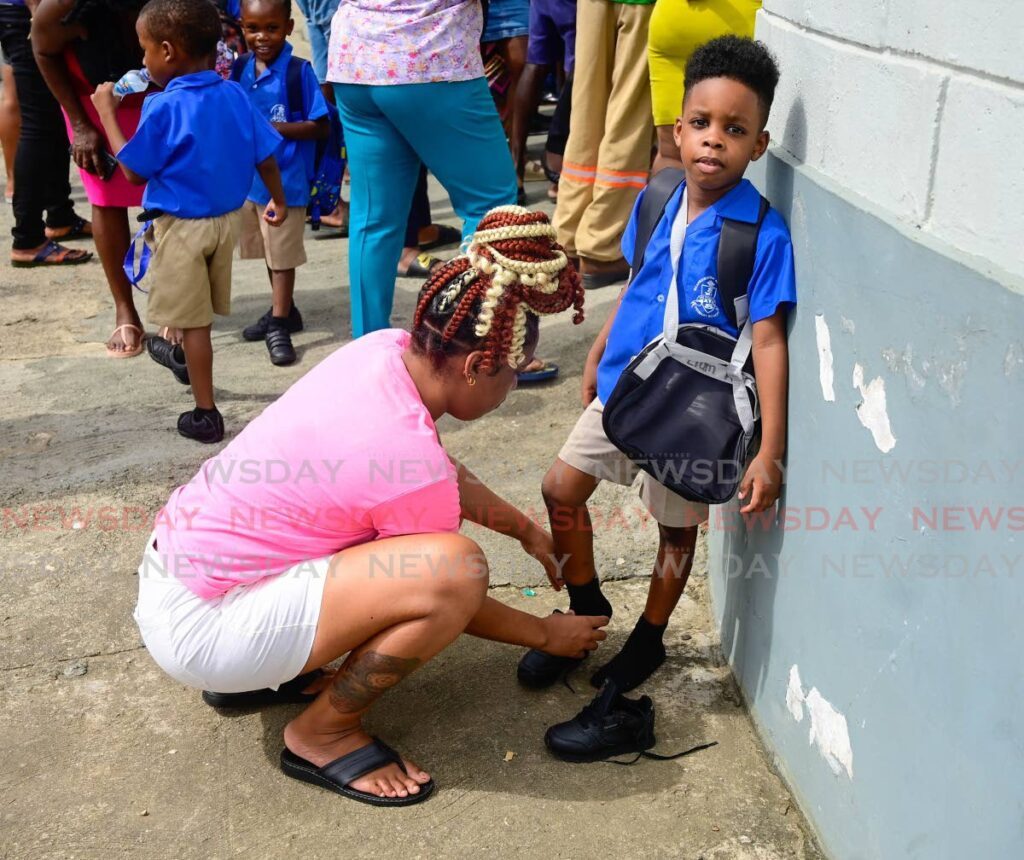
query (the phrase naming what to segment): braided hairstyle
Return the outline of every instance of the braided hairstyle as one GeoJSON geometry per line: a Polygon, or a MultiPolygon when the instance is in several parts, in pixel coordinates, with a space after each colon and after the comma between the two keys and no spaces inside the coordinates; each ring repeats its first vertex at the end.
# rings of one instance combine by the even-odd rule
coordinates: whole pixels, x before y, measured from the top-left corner
{"type": "Polygon", "coordinates": [[[413,344],[416,351],[429,356],[435,368],[440,369],[448,357],[478,350],[483,353],[482,373],[496,374],[503,362],[516,369],[523,360],[527,343],[536,339],[540,317],[574,308],[573,324],[582,323],[584,294],[577,271],[554,239],[555,233],[546,214],[516,206],[504,206],[491,209],[480,222],[467,251],[435,270],[421,289],[413,323],[413,344]]]}

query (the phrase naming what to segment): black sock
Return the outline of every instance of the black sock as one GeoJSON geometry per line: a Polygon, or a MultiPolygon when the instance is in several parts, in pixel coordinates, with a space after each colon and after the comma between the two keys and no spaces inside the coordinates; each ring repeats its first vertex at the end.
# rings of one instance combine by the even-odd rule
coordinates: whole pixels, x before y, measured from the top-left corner
{"type": "Polygon", "coordinates": [[[601,591],[599,578],[595,576],[591,581],[583,585],[566,584],[570,599],[570,608],[576,615],[599,616],[612,616],[612,606],[601,591]]]}
{"type": "Polygon", "coordinates": [[[629,637],[617,655],[595,672],[591,679],[592,685],[599,688],[609,679],[615,683],[621,692],[628,692],[647,680],[662,663],[666,655],[663,638],[667,625],[652,625],[641,615],[629,637]]]}
{"type": "Polygon", "coordinates": [[[198,418],[205,416],[211,416],[220,414],[215,405],[213,408],[207,409],[196,406],[193,411],[193,414],[198,418]]]}
{"type": "Polygon", "coordinates": [[[289,316],[280,317],[272,315],[269,323],[269,327],[287,328],[289,320],[289,316]]]}

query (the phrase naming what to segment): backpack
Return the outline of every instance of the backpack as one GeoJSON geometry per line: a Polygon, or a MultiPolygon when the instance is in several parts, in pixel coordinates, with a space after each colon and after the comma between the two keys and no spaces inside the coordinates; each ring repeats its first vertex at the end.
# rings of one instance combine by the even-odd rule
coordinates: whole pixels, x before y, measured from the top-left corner
{"type": "MultiPolygon", "coordinates": [[[[673,254],[672,280],[666,299],[663,331],[626,366],[604,408],[603,427],[610,441],[657,481],[688,500],[712,504],[724,503],[736,495],[746,464],[760,438],[760,413],[751,355],[752,324],[749,319],[747,293],[754,265],[758,234],[769,205],[762,196],[758,219],[754,224],[724,219],[718,251],[718,289],[725,314],[740,332],[737,338],[718,327],[699,323],[678,324],[678,272],[686,224],[673,224],[669,253],[673,254]]],[[[638,212],[632,271],[634,279],[643,264],[646,247],[669,201],[684,177],[681,170],[665,169],[652,178],[638,212]]]]}
{"type": "MultiPolygon", "coordinates": [[[[332,213],[340,200],[342,179],[346,163],[343,133],[339,115],[336,107],[328,103],[327,119],[330,127],[328,138],[315,141],[314,167],[307,210],[310,216],[312,230],[319,231],[321,215],[332,213]]],[[[303,91],[303,67],[310,64],[306,60],[291,56],[286,71],[286,86],[287,116],[289,122],[302,122],[307,114],[303,91]]],[[[239,82],[249,57],[244,55],[236,59],[231,70],[230,80],[239,82]]]]}

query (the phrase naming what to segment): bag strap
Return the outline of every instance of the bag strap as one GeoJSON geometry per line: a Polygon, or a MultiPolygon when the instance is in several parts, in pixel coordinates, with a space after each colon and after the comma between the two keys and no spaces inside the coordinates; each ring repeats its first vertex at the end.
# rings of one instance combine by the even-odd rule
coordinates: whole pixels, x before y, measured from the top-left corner
{"type": "Polygon", "coordinates": [[[717,286],[723,309],[726,315],[737,329],[743,328],[747,315],[747,294],[755,263],[757,241],[763,220],[769,208],[769,202],[761,195],[758,219],[753,223],[728,219],[723,219],[717,258],[717,286]]]}
{"type": "Polygon", "coordinates": [[[637,223],[631,267],[631,280],[636,277],[643,263],[646,249],[657,225],[664,213],[665,207],[685,177],[683,170],[672,168],[666,168],[653,176],[646,187],[637,217],[637,223]]]}
{"type": "Polygon", "coordinates": [[[251,55],[247,54],[242,54],[235,58],[232,64],[229,80],[236,82],[240,82],[246,64],[249,60],[251,55]]]}
{"type": "Polygon", "coordinates": [[[303,85],[303,67],[308,61],[293,55],[289,60],[286,72],[286,96],[288,104],[288,110],[289,122],[299,122],[304,120],[306,116],[306,110],[303,85]]]}

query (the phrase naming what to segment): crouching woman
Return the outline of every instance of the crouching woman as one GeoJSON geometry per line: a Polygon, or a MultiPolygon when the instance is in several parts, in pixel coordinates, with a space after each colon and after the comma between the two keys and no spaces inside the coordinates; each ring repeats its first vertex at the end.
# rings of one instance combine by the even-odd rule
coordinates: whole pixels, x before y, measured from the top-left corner
{"type": "Polygon", "coordinates": [[[308,707],[284,728],[283,772],[357,800],[380,805],[406,805],[427,798],[435,784],[424,770],[363,731],[361,718],[377,699],[465,632],[485,639],[537,648],[562,656],[581,656],[602,641],[607,618],[555,614],[543,619],[512,609],[487,596],[487,562],[478,545],[458,533],[462,517],[512,537],[557,580],[551,537],[449,458],[437,434],[436,422],[445,413],[468,422],[495,410],[515,386],[517,369],[530,362],[538,342],[538,316],[572,308],[581,320],[581,286],[543,214],[504,206],[483,219],[467,256],[456,258],[434,273],[420,293],[412,331],[382,330],[345,345],[300,379],[167,501],[142,561],[136,620],[151,656],[173,679],[203,690],[207,702],[222,707],[308,701],[308,707]],[[320,668],[347,654],[341,668],[331,675],[320,668]]]}

